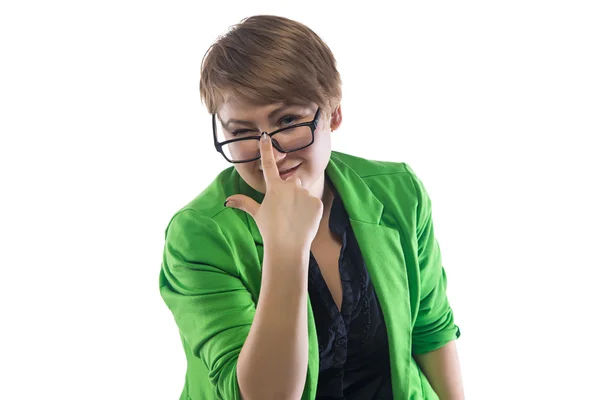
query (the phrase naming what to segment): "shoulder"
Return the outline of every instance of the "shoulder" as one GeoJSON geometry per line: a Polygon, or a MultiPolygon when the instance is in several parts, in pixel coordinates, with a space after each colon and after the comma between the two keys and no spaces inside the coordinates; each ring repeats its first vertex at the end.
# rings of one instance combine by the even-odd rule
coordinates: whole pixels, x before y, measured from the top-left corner
{"type": "Polygon", "coordinates": [[[240,266],[252,265],[252,268],[258,270],[252,262],[256,260],[254,252],[255,241],[248,227],[248,216],[241,210],[226,208],[223,203],[225,199],[239,189],[239,176],[232,167],[220,172],[210,184],[200,193],[177,210],[171,217],[164,230],[165,248],[165,262],[165,268],[170,270],[174,274],[174,267],[181,276],[194,271],[175,267],[186,262],[212,266],[229,275],[246,280],[248,274],[243,270],[239,270],[240,266]]]}
{"type": "Polygon", "coordinates": [[[211,218],[215,217],[219,213],[224,210],[223,203],[229,194],[237,184],[237,178],[238,176],[233,166],[223,170],[198,194],[192,199],[182,206],[175,214],[190,210],[200,216],[211,218]]]}
{"type": "Polygon", "coordinates": [[[196,231],[197,233],[201,232],[205,235],[216,236],[226,239],[229,234],[236,233],[239,229],[246,230],[244,222],[240,215],[227,208],[223,204],[226,198],[232,194],[239,192],[239,176],[232,166],[221,171],[208,186],[192,199],[175,211],[168,222],[165,232],[165,237],[173,230],[190,233],[196,231]],[[227,226],[227,230],[222,230],[223,226],[227,226]]]}
{"type": "Polygon", "coordinates": [[[423,199],[424,189],[423,184],[411,166],[405,162],[401,161],[389,161],[368,159],[344,153],[334,151],[332,154],[332,160],[345,164],[346,167],[352,169],[365,183],[371,190],[376,197],[385,204],[392,202],[408,204],[417,203],[423,199]]]}
{"type": "Polygon", "coordinates": [[[331,154],[332,159],[341,161],[360,175],[364,177],[364,176],[399,173],[406,172],[406,163],[402,162],[397,162],[377,160],[369,159],[337,151],[332,151],[331,154]]]}

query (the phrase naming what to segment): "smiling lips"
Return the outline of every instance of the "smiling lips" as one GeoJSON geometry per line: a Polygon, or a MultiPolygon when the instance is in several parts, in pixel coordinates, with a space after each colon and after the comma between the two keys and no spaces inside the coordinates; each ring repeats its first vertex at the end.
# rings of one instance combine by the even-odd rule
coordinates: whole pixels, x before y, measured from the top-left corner
{"type": "Polygon", "coordinates": [[[293,170],[299,166],[298,164],[297,166],[284,170],[280,171],[279,174],[281,175],[293,170]]]}
{"type": "Polygon", "coordinates": [[[288,180],[286,179],[293,175],[294,175],[298,168],[299,168],[300,164],[297,166],[282,172],[279,173],[281,179],[288,180]]]}
{"type": "MultiPolygon", "coordinates": [[[[279,174],[282,175],[283,175],[291,171],[296,169],[296,168],[300,166],[300,164],[299,164],[295,166],[294,167],[282,170],[279,170],[279,174]]],[[[262,172],[263,170],[260,168],[258,169],[262,172]]]]}

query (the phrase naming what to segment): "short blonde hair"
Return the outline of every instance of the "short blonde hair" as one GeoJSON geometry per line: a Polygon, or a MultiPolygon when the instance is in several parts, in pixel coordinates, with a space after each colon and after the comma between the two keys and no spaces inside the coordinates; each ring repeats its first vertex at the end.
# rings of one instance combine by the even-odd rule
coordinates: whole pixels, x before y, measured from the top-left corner
{"type": "Polygon", "coordinates": [[[229,95],[259,105],[263,105],[280,102],[305,103],[315,102],[322,108],[333,110],[341,100],[341,79],[336,67],[336,61],[330,49],[319,36],[304,24],[282,17],[266,15],[259,15],[244,19],[215,41],[204,55],[201,66],[200,87],[201,99],[210,113],[216,113],[218,109],[226,100],[229,95]]]}

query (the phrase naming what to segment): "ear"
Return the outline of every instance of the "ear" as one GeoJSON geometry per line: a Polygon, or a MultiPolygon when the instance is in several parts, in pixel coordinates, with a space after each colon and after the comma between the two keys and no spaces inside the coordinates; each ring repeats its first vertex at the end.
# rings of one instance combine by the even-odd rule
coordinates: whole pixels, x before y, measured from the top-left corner
{"type": "Polygon", "coordinates": [[[342,115],[341,104],[339,104],[336,108],[332,113],[330,123],[330,127],[332,132],[337,129],[338,129],[341,124],[342,120],[342,115]]]}

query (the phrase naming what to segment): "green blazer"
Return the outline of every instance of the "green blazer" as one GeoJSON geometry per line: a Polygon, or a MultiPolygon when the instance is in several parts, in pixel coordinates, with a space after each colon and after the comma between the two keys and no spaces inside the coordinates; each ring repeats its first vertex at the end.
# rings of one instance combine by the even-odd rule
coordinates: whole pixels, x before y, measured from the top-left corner
{"type": "MultiPolygon", "coordinates": [[[[248,195],[260,203],[264,196],[247,185],[234,168],[230,167],[222,171],[206,189],[173,216],[165,231],[165,245],[159,280],[160,294],[173,315],[179,330],[187,361],[185,384],[180,400],[240,400],[236,371],[237,359],[251,326],[260,290],[263,243],[258,227],[251,216],[240,210],[224,207],[223,203],[228,196],[239,193],[248,195]]],[[[446,278],[432,224],[430,200],[422,183],[406,163],[373,161],[333,151],[325,172],[334,185],[344,204],[381,306],[388,334],[394,399],[439,399],[413,358],[413,354],[425,353],[439,348],[461,335],[446,296],[446,278]]],[[[302,400],[315,400],[319,370],[319,355],[316,329],[309,299],[308,316],[309,358],[307,375],[302,400]]]]}

